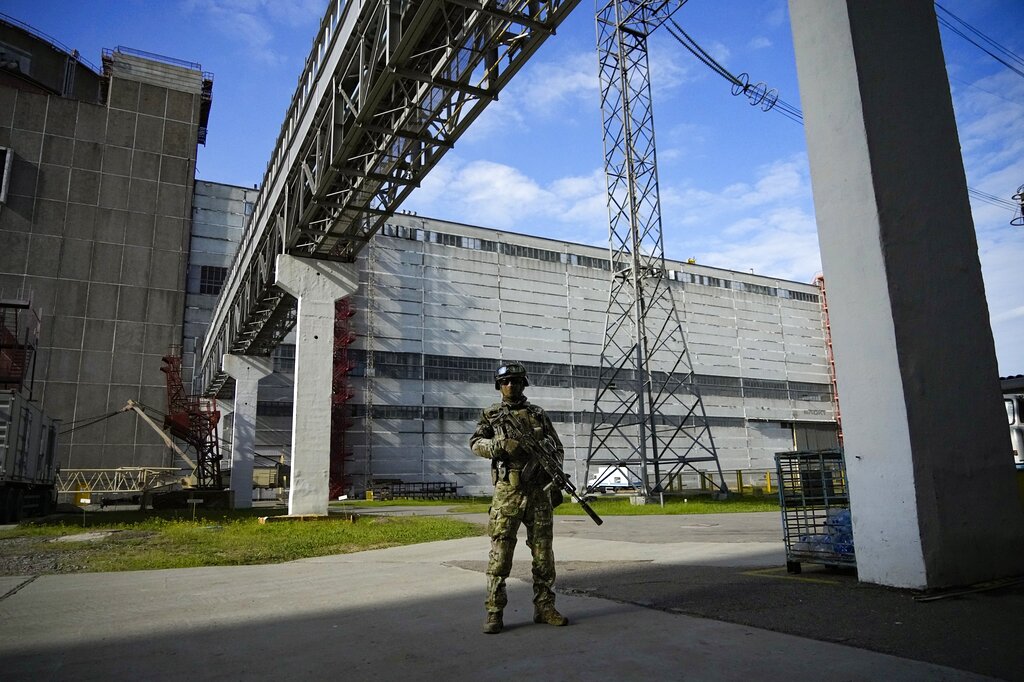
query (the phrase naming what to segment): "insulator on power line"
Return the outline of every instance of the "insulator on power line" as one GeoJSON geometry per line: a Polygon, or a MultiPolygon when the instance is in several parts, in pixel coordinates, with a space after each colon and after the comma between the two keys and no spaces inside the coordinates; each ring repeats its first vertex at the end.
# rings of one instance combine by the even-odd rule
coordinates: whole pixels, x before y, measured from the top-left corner
{"type": "Polygon", "coordinates": [[[1018,187],[1017,192],[1012,198],[1019,203],[1018,215],[1011,219],[1010,224],[1016,226],[1020,226],[1024,225],[1024,185],[1018,187]]]}
{"type": "Polygon", "coordinates": [[[773,88],[770,90],[764,82],[760,82],[755,85],[750,84],[748,74],[743,73],[735,77],[732,84],[731,91],[734,96],[744,95],[748,98],[750,106],[760,106],[764,112],[770,111],[775,105],[779,98],[778,90],[773,88]]]}
{"type": "Polygon", "coordinates": [[[737,96],[744,93],[749,86],[749,75],[745,72],[738,75],[731,88],[731,91],[734,96],[737,96]]]}
{"type": "Polygon", "coordinates": [[[758,84],[748,89],[747,95],[751,106],[758,106],[763,102],[768,90],[767,85],[760,81],[758,84]]]}

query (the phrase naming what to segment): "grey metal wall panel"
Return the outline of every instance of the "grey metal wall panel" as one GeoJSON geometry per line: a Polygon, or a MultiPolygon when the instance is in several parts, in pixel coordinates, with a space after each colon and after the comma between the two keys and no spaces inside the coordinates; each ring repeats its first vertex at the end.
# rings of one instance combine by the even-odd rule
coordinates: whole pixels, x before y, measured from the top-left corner
{"type": "MultiPolygon", "coordinates": [[[[596,368],[603,341],[609,271],[566,263],[574,257],[607,258],[607,249],[565,243],[410,216],[395,216],[391,223],[420,230],[420,240],[378,235],[361,259],[361,290],[352,300],[358,312],[351,322],[358,337],[352,348],[366,351],[368,324],[372,326],[373,351],[414,355],[419,361],[417,372],[432,372],[441,379],[395,379],[384,375],[391,370],[381,363],[375,376],[349,378],[359,406],[371,401],[375,409],[428,410],[431,419],[356,417],[347,435],[354,459],[346,466],[357,483],[365,475],[423,480],[454,480],[468,493],[484,494],[490,487],[486,461],[471,455],[467,442],[478,410],[497,400],[488,371],[459,375],[458,364],[430,366],[427,357],[517,359],[549,366],[596,368]],[[459,235],[458,246],[430,242],[439,235],[459,235]],[[513,256],[511,251],[528,247],[538,250],[527,256],[513,256]],[[436,418],[445,407],[449,418],[436,418]]],[[[709,277],[705,284],[677,280],[669,284],[680,311],[696,373],[726,378],[769,379],[820,386],[828,383],[819,305],[789,298],[788,290],[816,296],[816,286],[673,262],[678,278],[709,277]],[[741,290],[746,284],[774,291],[776,295],[741,290]]],[[[704,399],[710,417],[730,418],[742,425],[712,427],[724,468],[768,468],[794,420],[828,420],[832,405],[800,397],[799,391],[752,389],[745,398],[739,383],[721,395],[709,386],[704,399]]],[[[527,391],[532,400],[554,413],[586,415],[592,405],[594,387],[558,388],[534,384],[527,391]]],[[[567,467],[582,475],[589,435],[588,424],[559,421],[555,424],[567,449],[567,467]]]]}

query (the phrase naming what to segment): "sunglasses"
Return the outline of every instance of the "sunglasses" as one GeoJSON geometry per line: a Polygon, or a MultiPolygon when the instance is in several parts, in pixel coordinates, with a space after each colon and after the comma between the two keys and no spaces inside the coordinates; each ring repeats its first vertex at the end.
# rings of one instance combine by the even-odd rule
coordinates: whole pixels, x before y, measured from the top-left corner
{"type": "Polygon", "coordinates": [[[520,384],[524,383],[521,378],[503,378],[498,380],[499,385],[520,384]]]}

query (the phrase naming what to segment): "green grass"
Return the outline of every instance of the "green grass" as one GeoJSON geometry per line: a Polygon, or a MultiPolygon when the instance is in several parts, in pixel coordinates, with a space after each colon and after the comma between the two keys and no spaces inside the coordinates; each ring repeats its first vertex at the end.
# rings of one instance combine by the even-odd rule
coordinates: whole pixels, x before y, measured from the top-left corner
{"type": "Polygon", "coordinates": [[[379,508],[416,506],[443,507],[453,513],[486,513],[490,503],[490,496],[486,497],[470,497],[440,500],[409,499],[401,498],[386,501],[376,500],[369,501],[365,500],[352,500],[337,502],[331,502],[329,506],[337,510],[352,511],[358,513],[359,509],[372,509],[379,508]]]}
{"type": "MultiPolygon", "coordinates": [[[[84,524],[73,523],[28,525],[0,533],[0,540],[19,537],[36,539],[27,548],[23,545],[12,552],[60,555],[58,561],[66,560],[82,571],[118,571],[205,566],[277,563],[303,558],[481,535],[484,531],[481,526],[446,517],[360,517],[353,521],[342,518],[318,521],[258,523],[255,513],[199,513],[194,521],[189,514],[122,512],[98,512],[84,515],[84,524]],[[117,531],[103,540],[84,542],[51,542],[56,537],[101,530],[117,531]]],[[[0,552],[8,551],[0,542],[0,552]]]]}
{"type": "MultiPolygon", "coordinates": [[[[12,530],[0,531],[0,540],[22,538],[18,543],[0,543],[0,556],[19,554],[51,559],[57,568],[37,568],[31,572],[110,571],[277,563],[304,558],[354,552],[387,547],[483,535],[484,527],[448,516],[358,516],[359,509],[398,506],[437,506],[456,513],[487,513],[490,498],[469,498],[456,500],[349,501],[330,505],[335,512],[352,510],[357,516],[354,521],[340,514],[329,520],[258,523],[258,517],[287,513],[282,508],[274,509],[178,511],[110,511],[86,512],[77,517],[65,517],[64,522],[26,524],[12,530]],[[52,542],[57,537],[104,530],[116,531],[104,539],[85,542],[52,542]]],[[[591,503],[600,516],[779,511],[777,497],[736,497],[722,501],[696,495],[688,498],[667,497],[664,504],[633,505],[627,497],[603,496],[591,503]]],[[[557,515],[584,515],[580,505],[567,501],[556,510],[557,515]]]]}
{"type": "Polygon", "coordinates": [[[463,506],[470,506],[481,503],[489,502],[490,497],[464,497],[460,498],[433,500],[401,498],[386,501],[378,500],[351,500],[330,502],[329,506],[336,509],[346,509],[379,508],[399,506],[418,506],[447,507],[461,511],[463,506]]]}

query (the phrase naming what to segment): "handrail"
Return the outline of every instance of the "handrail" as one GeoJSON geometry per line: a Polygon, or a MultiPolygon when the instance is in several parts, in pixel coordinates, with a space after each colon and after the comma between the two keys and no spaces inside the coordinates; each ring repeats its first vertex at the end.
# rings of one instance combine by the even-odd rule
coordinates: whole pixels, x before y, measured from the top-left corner
{"type": "Polygon", "coordinates": [[[294,301],[274,286],[274,257],[283,253],[350,261],[482,110],[580,0],[430,0],[393,4],[367,0],[332,0],[303,69],[256,200],[211,319],[210,331],[204,340],[199,364],[205,394],[216,394],[229,379],[220,368],[221,355],[232,352],[267,352],[294,323],[294,301]]]}

